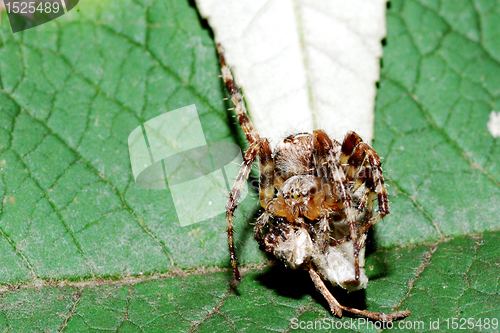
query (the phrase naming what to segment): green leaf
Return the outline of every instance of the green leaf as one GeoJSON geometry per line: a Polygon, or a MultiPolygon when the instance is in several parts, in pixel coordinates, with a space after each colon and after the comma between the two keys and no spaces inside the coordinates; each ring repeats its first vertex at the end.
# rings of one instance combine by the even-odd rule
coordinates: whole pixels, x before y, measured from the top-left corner
{"type": "MultiPolygon", "coordinates": [[[[134,185],[126,141],[131,131],[153,117],[190,104],[196,104],[207,141],[245,142],[228,113],[213,40],[194,7],[186,1],[137,1],[103,2],[87,0],[63,17],[36,28],[12,35],[4,12],[0,34],[0,228],[1,330],[13,332],[33,331],[94,332],[106,330],[124,332],[203,331],[292,331],[295,317],[303,325],[319,323],[342,324],[346,331],[378,331],[378,327],[359,324],[355,317],[334,318],[306,274],[270,265],[252,238],[252,223],[259,209],[256,194],[252,191],[237,211],[235,227],[238,253],[245,274],[236,292],[230,290],[224,215],[185,227],[179,225],[169,191],[145,190],[134,185]]],[[[391,197],[391,214],[375,226],[371,243],[377,250],[368,255],[367,270],[370,280],[367,290],[349,294],[334,289],[334,295],[345,305],[377,311],[410,310],[413,315],[394,325],[424,325],[414,331],[430,331],[430,321],[440,320],[439,331],[451,330],[452,318],[482,320],[482,331],[494,331],[491,320],[500,318],[499,272],[500,139],[491,137],[486,126],[490,112],[500,110],[500,27],[500,5],[491,1],[398,1],[392,1],[387,13],[388,33],[376,106],[375,149],[385,158],[384,167],[391,197]]]]}

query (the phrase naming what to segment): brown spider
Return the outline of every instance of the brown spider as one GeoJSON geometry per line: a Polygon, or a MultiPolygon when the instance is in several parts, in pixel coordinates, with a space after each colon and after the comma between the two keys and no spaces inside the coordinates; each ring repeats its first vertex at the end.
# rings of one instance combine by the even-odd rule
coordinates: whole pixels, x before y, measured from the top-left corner
{"type": "Polygon", "coordinates": [[[223,78],[234,105],[238,120],[250,145],[245,154],[243,164],[232,188],[226,208],[228,240],[231,263],[236,280],[241,280],[234,249],[233,230],[233,216],[243,187],[248,177],[254,161],[258,155],[260,163],[260,203],[264,211],[255,224],[254,235],[262,250],[273,254],[288,266],[307,270],[316,287],[326,299],[332,312],[341,318],[343,310],[381,321],[389,321],[408,316],[410,312],[401,310],[390,314],[379,313],[342,306],[331,294],[323,280],[351,291],[365,288],[368,280],[364,270],[364,256],[365,242],[368,229],[389,212],[388,200],[380,160],[376,152],[355,133],[349,131],[342,144],[329,138],[323,130],[315,130],[313,134],[301,133],[289,136],[277,145],[273,154],[267,139],[259,136],[248,117],[242,96],[234,81],[230,70],[226,64],[222,49],[217,45],[223,78]],[[378,198],[378,211],[373,215],[374,201],[378,198]]]}

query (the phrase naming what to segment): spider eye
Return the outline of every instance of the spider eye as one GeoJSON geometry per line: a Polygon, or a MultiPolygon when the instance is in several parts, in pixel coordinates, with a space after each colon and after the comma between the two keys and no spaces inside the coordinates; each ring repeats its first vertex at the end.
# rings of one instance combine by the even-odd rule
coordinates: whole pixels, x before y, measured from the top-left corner
{"type": "Polygon", "coordinates": [[[317,190],[314,186],[313,188],[310,189],[309,192],[310,195],[315,195],[317,190]]]}

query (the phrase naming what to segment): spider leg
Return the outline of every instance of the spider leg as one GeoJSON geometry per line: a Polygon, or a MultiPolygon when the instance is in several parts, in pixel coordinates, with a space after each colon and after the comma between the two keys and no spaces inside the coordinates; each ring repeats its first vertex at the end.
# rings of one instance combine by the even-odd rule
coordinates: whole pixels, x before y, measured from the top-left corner
{"type": "MultiPolygon", "coordinates": [[[[270,217],[273,215],[265,210],[258,218],[254,228],[254,238],[256,239],[260,246],[263,246],[264,244],[265,230],[268,226],[270,217]]],[[[267,252],[271,252],[273,251],[269,251],[267,252]]]]}
{"type": "Polygon", "coordinates": [[[357,239],[358,231],[355,225],[355,210],[352,206],[351,198],[346,177],[342,168],[336,161],[334,154],[334,144],[339,145],[336,141],[333,142],[323,130],[315,130],[313,133],[313,154],[318,176],[322,180],[324,193],[333,196],[338,196],[344,207],[350,232],[350,238],[353,242],[355,262],[355,278],[353,284],[359,281],[360,274],[359,261],[359,245],[357,239]]]}
{"type": "Polygon", "coordinates": [[[324,283],[321,278],[318,274],[313,267],[309,267],[309,273],[311,278],[317,289],[323,296],[329,304],[331,312],[335,314],[341,318],[342,316],[342,310],[343,306],[335,299],[324,283]]]}
{"type": "MultiPolygon", "coordinates": [[[[348,157],[347,162],[344,166],[344,170],[346,174],[347,179],[351,182],[353,182],[353,193],[361,185],[364,179],[358,177],[362,169],[365,165],[366,153],[368,145],[362,142],[360,142],[351,153],[348,157]]],[[[346,160],[342,150],[341,156],[340,160],[346,160]]]]}
{"type": "Polygon", "coordinates": [[[270,146],[268,140],[264,138],[261,142],[259,154],[260,178],[259,194],[261,206],[266,209],[269,203],[274,197],[274,184],[275,178],[274,171],[275,173],[274,162],[270,146]]]}
{"type": "Polygon", "coordinates": [[[363,214],[366,207],[366,213],[363,219],[365,221],[370,219],[373,209],[373,197],[372,193],[373,183],[369,177],[366,177],[371,174],[371,169],[366,160],[366,156],[369,146],[362,142],[361,138],[354,132],[349,132],[344,139],[341,151],[340,160],[344,162],[343,165],[346,176],[353,193],[358,191],[357,196],[358,198],[356,207],[358,214],[363,214]]]}
{"type": "Polygon", "coordinates": [[[233,269],[236,280],[240,281],[241,279],[237,265],[237,260],[234,249],[233,226],[233,222],[234,212],[238,204],[241,192],[251,171],[252,165],[260,149],[260,140],[251,144],[244,157],[244,161],[232,188],[226,207],[226,216],[228,239],[229,252],[230,252],[231,265],[233,269]]]}
{"type": "MultiPolygon", "coordinates": [[[[364,179],[364,185],[361,189],[362,193],[359,198],[357,210],[361,213],[365,210],[365,215],[363,221],[370,221],[373,215],[374,204],[376,197],[376,192],[372,189],[374,188],[372,179],[370,178],[365,179],[365,175],[371,174],[371,168],[365,168],[359,176],[359,179],[364,179]]],[[[366,233],[369,227],[366,227],[367,224],[360,226],[360,233],[366,233]]]]}
{"type": "Polygon", "coordinates": [[[235,83],[230,69],[229,68],[226,63],[222,47],[220,44],[217,44],[217,48],[219,59],[221,66],[222,76],[226,85],[226,87],[231,97],[231,101],[233,102],[240,126],[241,126],[246,136],[247,140],[250,144],[259,140],[260,138],[258,134],[255,130],[251,121],[248,116],[243,97],[241,93],[235,83]]]}
{"type": "MultiPolygon", "coordinates": [[[[354,186],[355,190],[364,181],[366,186],[373,192],[377,193],[378,201],[378,213],[372,217],[370,216],[368,222],[360,228],[360,233],[364,233],[372,226],[382,218],[389,213],[389,208],[387,195],[379,156],[371,146],[363,142],[361,138],[356,133],[351,131],[345,137],[343,142],[340,160],[343,165],[346,165],[347,173],[349,180],[356,180],[354,186]],[[361,169],[365,164],[369,164],[362,172],[361,169]]],[[[367,202],[370,215],[373,207],[374,196],[371,192],[367,202]]]]}
{"type": "MultiPolygon", "coordinates": [[[[364,213],[362,212],[366,209],[364,220],[368,219],[369,220],[372,216],[373,209],[375,197],[376,193],[369,188],[365,186],[362,190],[356,209],[359,215],[364,213]]],[[[332,238],[333,240],[329,244],[334,247],[339,245],[345,242],[350,240],[350,234],[340,239],[332,238]]],[[[360,230],[359,234],[362,235],[369,229],[364,229],[364,226],[360,226],[359,230],[360,230]]],[[[360,243],[359,248],[362,249],[361,240],[360,243]]]]}
{"type": "MultiPolygon", "coordinates": [[[[363,233],[365,232],[372,226],[389,213],[389,206],[386,187],[385,186],[381,165],[380,159],[375,151],[370,146],[366,145],[367,147],[367,151],[366,153],[368,162],[370,165],[370,171],[367,176],[371,187],[372,187],[372,193],[376,193],[378,201],[378,211],[376,215],[370,218],[368,222],[360,228],[360,232],[363,233]]],[[[371,200],[373,207],[374,195],[372,195],[373,199],[371,200]]],[[[370,205],[370,199],[369,202],[370,205]]]]}
{"type": "Polygon", "coordinates": [[[342,317],[342,311],[346,311],[373,319],[379,321],[390,322],[396,319],[406,317],[410,315],[410,311],[398,311],[388,314],[357,309],[344,306],[339,303],[331,293],[326,286],[321,278],[318,274],[313,267],[309,267],[309,273],[311,278],[317,289],[321,293],[328,303],[330,307],[331,312],[335,314],[340,317],[342,317]]]}
{"type": "Polygon", "coordinates": [[[342,144],[341,154],[340,161],[341,164],[344,165],[348,162],[348,160],[351,155],[356,147],[362,140],[357,133],[351,131],[346,134],[346,135],[342,144]]]}
{"type": "MultiPolygon", "coordinates": [[[[237,265],[237,261],[234,249],[233,226],[233,216],[243,187],[248,177],[256,156],[260,153],[261,157],[261,169],[274,171],[274,166],[270,149],[269,144],[267,140],[261,140],[252,123],[248,116],[242,94],[239,90],[234,81],[231,71],[226,63],[222,47],[219,43],[217,49],[223,78],[227,89],[230,95],[232,103],[234,104],[239,123],[246,136],[250,146],[245,155],[243,164],[233,186],[226,208],[226,216],[228,237],[228,241],[231,263],[236,280],[240,281],[241,279],[237,265]]],[[[261,200],[267,203],[268,199],[268,193],[274,193],[274,189],[270,190],[268,184],[272,178],[274,184],[274,175],[269,175],[267,170],[261,178],[261,200]],[[262,180],[264,180],[264,187],[262,184],[262,180]]]]}
{"type": "Polygon", "coordinates": [[[251,144],[245,155],[243,164],[235,181],[226,206],[226,214],[228,238],[228,243],[230,254],[231,264],[236,279],[240,281],[241,279],[237,265],[237,259],[235,253],[234,247],[233,226],[234,212],[237,206],[242,189],[249,176],[255,158],[259,155],[260,173],[260,188],[259,192],[261,205],[265,209],[274,196],[274,163],[271,150],[267,139],[260,139],[251,144]]]}
{"type": "Polygon", "coordinates": [[[323,252],[327,250],[327,247],[330,243],[330,231],[331,233],[329,222],[327,217],[325,215],[320,221],[320,222],[317,227],[319,229],[317,233],[318,237],[317,243],[318,241],[323,252]]]}
{"type": "Polygon", "coordinates": [[[368,187],[365,186],[360,189],[356,189],[356,190],[359,194],[358,202],[357,203],[356,207],[355,207],[358,213],[358,214],[362,214],[369,204],[370,195],[371,191],[368,187]]]}

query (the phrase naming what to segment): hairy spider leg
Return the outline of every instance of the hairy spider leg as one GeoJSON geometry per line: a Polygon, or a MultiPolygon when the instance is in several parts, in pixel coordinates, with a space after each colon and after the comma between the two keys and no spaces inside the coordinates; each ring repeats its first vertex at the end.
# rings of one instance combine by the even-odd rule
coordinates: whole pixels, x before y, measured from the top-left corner
{"type": "MultiPolygon", "coordinates": [[[[260,245],[262,240],[264,237],[264,229],[268,226],[270,217],[273,215],[267,211],[264,211],[259,217],[256,222],[254,230],[254,237],[260,245]]],[[[269,252],[267,249],[265,250],[269,252]]]]}
{"type": "MultiPolygon", "coordinates": [[[[348,181],[350,184],[354,182],[352,192],[355,192],[362,183],[357,181],[360,173],[360,169],[363,165],[364,159],[364,155],[360,156],[358,153],[353,153],[354,150],[362,140],[355,132],[350,131],[346,135],[341,146],[341,153],[338,161],[343,168],[348,181]]],[[[362,214],[365,207],[367,207],[367,213],[370,219],[373,203],[373,201],[370,206],[370,189],[365,187],[362,191],[358,204],[356,208],[358,214],[362,214]]],[[[351,239],[350,235],[343,238],[335,240],[329,244],[332,246],[337,246],[351,239]]]]}
{"type": "MultiPolygon", "coordinates": [[[[353,193],[363,182],[365,180],[358,177],[361,170],[364,166],[366,155],[366,144],[360,141],[353,150],[347,160],[347,163],[341,164],[344,168],[345,173],[348,180],[355,183],[353,185],[353,193]]],[[[341,151],[341,160],[345,159],[341,151]]]]}
{"type": "Polygon", "coordinates": [[[221,66],[222,76],[235,108],[239,123],[246,136],[246,138],[250,145],[249,149],[246,151],[243,164],[236,179],[230,194],[226,207],[226,217],[228,237],[228,243],[232,268],[237,281],[241,280],[237,264],[237,259],[235,255],[233,229],[234,212],[238,204],[239,198],[244,185],[249,176],[250,170],[255,159],[259,154],[260,166],[260,188],[259,192],[261,205],[265,208],[274,195],[274,162],[268,139],[261,139],[248,116],[243,98],[239,90],[234,81],[230,68],[227,66],[221,45],[217,44],[217,49],[221,66]]]}
{"type": "Polygon", "coordinates": [[[346,311],[380,321],[390,322],[396,319],[406,317],[412,314],[408,311],[397,311],[390,314],[379,313],[366,310],[361,310],[344,306],[339,303],[331,293],[326,286],[319,275],[312,266],[309,269],[309,273],[311,278],[317,289],[323,296],[327,301],[330,307],[331,312],[335,314],[340,317],[342,317],[342,311],[346,311]]]}
{"type": "MultiPolygon", "coordinates": [[[[359,214],[365,213],[363,220],[368,220],[372,217],[373,207],[375,196],[373,180],[371,176],[372,174],[372,170],[366,158],[367,151],[369,147],[366,143],[362,142],[355,132],[349,132],[343,142],[349,147],[349,138],[356,137],[355,141],[358,142],[354,149],[352,149],[351,155],[348,156],[347,163],[343,165],[345,174],[352,189],[352,193],[360,190],[358,201],[356,208],[359,214]]],[[[340,160],[346,160],[344,149],[341,153],[340,160]]]]}
{"type": "Polygon", "coordinates": [[[381,166],[380,159],[374,149],[367,145],[367,158],[369,163],[371,167],[371,176],[372,182],[375,188],[375,193],[377,194],[378,202],[378,211],[376,215],[371,218],[367,223],[360,228],[360,232],[363,233],[365,232],[372,226],[389,213],[389,204],[381,166]]]}
{"type": "Polygon", "coordinates": [[[341,165],[345,165],[348,161],[348,160],[355,148],[362,140],[355,132],[351,131],[349,131],[345,136],[342,145],[341,153],[340,162],[341,165]]]}
{"type": "Polygon", "coordinates": [[[265,210],[272,199],[273,199],[274,195],[275,185],[274,187],[275,179],[275,173],[274,160],[272,155],[272,151],[268,141],[265,137],[261,142],[259,154],[260,179],[259,192],[259,197],[261,205],[265,210]]]}
{"type": "Polygon", "coordinates": [[[358,181],[354,185],[354,189],[358,188],[364,180],[366,187],[370,189],[367,200],[367,208],[370,215],[373,209],[374,195],[371,193],[375,192],[378,198],[378,212],[375,216],[371,217],[367,223],[360,227],[359,233],[364,233],[372,226],[389,213],[389,209],[387,193],[385,185],[379,156],[371,146],[363,142],[361,138],[353,131],[347,133],[343,141],[340,160],[342,165],[345,165],[347,178],[351,181],[358,181]]]}
{"type": "Polygon", "coordinates": [[[323,251],[324,253],[327,249],[327,248],[330,243],[330,232],[331,232],[329,220],[328,220],[327,216],[324,216],[320,221],[317,227],[319,230],[318,234],[319,234],[318,238],[318,242],[320,242],[323,251]]]}
{"type": "Polygon", "coordinates": [[[219,59],[221,66],[222,76],[226,85],[226,87],[230,95],[231,101],[233,102],[238,119],[238,121],[246,136],[247,141],[251,144],[255,142],[260,140],[259,134],[256,132],[252,123],[248,116],[245,104],[241,93],[235,83],[230,69],[227,65],[225,59],[223,52],[222,46],[219,44],[217,44],[217,48],[219,59]]]}
{"type": "Polygon", "coordinates": [[[237,259],[235,253],[234,247],[233,226],[234,212],[237,207],[241,192],[249,176],[253,163],[259,152],[260,148],[260,140],[251,144],[244,157],[244,161],[232,188],[226,207],[226,217],[228,238],[228,242],[231,264],[237,282],[241,280],[237,264],[237,259]]]}
{"type": "MultiPolygon", "coordinates": [[[[323,184],[323,190],[327,193],[338,196],[344,207],[350,231],[350,236],[353,243],[355,263],[355,279],[350,283],[354,284],[359,283],[360,270],[359,265],[359,245],[357,239],[358,230],[355,225],[355,209],[352,209],[351,198],[346,177],[343,170],[335,161],[333,147],[334,143],[323,130],[315,130],[313,133],[313,154],[318,175],[323,184]]],[[[340,144],[335,141],[336,146],[340,144]]]]}
{"type": "MultiPolygon", "coordinates": [[[[358,202],[356,207],[358,214],[363,214],[366,207],[367,209],[367,213],[366,218],[370,219],[372,211],[373,205],[370,206],[370,195],[372,186],[371,179],[365,177],[371,173],[371,168],[365,164],[367,164],[365,160],[366,154],[364,143],[360,142],[353,150],[347,160],[347,163],[342,165],[350,187],[352,187],[352,193],[360,190],[358,202]],[[366,185],[362,187],[363,183],[366,185]]],[[[344,152],[341,152],[340,160],[346,160],[344,152]]]]}

